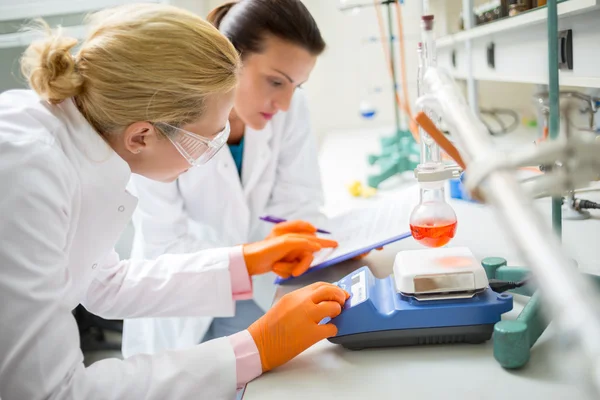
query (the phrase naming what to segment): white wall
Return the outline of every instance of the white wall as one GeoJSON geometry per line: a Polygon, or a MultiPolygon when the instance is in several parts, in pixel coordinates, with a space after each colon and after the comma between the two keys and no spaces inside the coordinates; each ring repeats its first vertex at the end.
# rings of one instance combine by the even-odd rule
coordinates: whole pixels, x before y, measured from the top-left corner
{"type": "Polygon", "coordinates": [[[178,7],[184,8],[197,14],[203,17],[205,17],[208,11],[209,11],[208,0],[171,0],[170,3],[178,7]]]}
{"type": "MultiPolygon", "coordinates": [[[[314,130],[321,136],[332,130],[392,126],[393,122],[393,95],[391,91],[391,81],[385,65],[384,54],[380,43],[363,44],[366,37],[379,37],[377,18],[373,8],[362,9],[359,14],[343,13],[338,10],[340,2],[336,0],[303,0],[317,21],[328,45],[326,53],[321,57],[309,82],[306,86],[310,101],[314,130]],[[386,90],[377,97],[375,103],[380,113],[373,121],[363,120],[358,113],[358,105],[364,97],[367,89],[375,86],[382,86],[386,90]]],[[[521,111],[531,109],[530,97],[533,91],[533,85],[511,84],[499,84],[488,82],[481,82],[479,89],[481,105],[485,107],[514,107],[521,111]]],[[[417,0],[406,0],[402,7],[404,31],[406,47],[406,65],[408,80],[408,87],[412,105],[416,97],[416,74],[417,70],[416,47],[420,39],[420,26],[421,2],[417,0]]],[[[436,16],[436,30],[440,34],[456,30],[458,25],[457,16],[461,9],[461,0],[433,0],[430,7],[436,16]]],[[[362,0],[361,3],[371,3],[371,0],[362,0]]],[[[384,7],[381,12],[386,16],[384,7]]],[[[399,47],[396,41],[395,51],[399,47]]]]}
{"type": "Polygon", "coordinates": [[[10,89],[20,88],[24,88],[26,84],[19,71],[19,59],[25,48],[10,48],[6,49],[0,49],[0,92],[10,89]]]}
{"type": "MultiPolygon", "coordinates": [[[[392,84],[385,61],[375,10],[373,7],[362,9],[356,16],[351,12],[342,12],[338,10],[339,0],[304,0],[316,20],[329,47],[319,61],[306,87],[310,100],[314,130],[320,135],[332,130],[362,128],[384,126],[392,126],[394,119],[393,109],[394,103],[392,84]],[[359,103],[368,98],[379,112],[373,120],[364,120],[359,113],[359,103]],[[377,87],[382,88],[382,93],[369,97],[367,93],[377,87]],[[371,42],[369,38],[377,38],[377,42],[371,42]]],[[[402,10],[404,15],[406,54],[406,64],[410,95],[413,100],[416,95],[416,48],[419,37],[418,22],[416,18],[419,14],[418,2],[408,1],[402,10]]],[[[382,11],[387,42],[387,10],[382,6],[382,11]]],[[[393,45],[399,66],[399,46],[397,40],[393,45]]]]}
{"type": "MultiPolygon", "coordinates": [[[[0,92],[10,89],[21,88],[26,87],[26,82],[20,73],[19,64],[19,58],[26,48],[22,47],[17,47],[13,48],[0,48],[0,92]]],[[[52,26],[59,25],[68,26],[81,24],[86,13],[77,13],[46,17],[43,18],[52,26]]],[[[200,15],[205,16],[207,12],[208,8],[206,0],[170,0],[171,4],[187,9],[200,15]]],[[[17,21],[12,20],[10,21],[0,21],[0,34],[16,32],[27,20],[17,21]]]]}
{"type": "MultiPolygon", "coordinates": [[[[338,11],[340,0],[303,0],[317,22],[328,45],[326,52],[320,58],[310,80],[305,86],[310,102],[313,128],[319,137],[333,130],[386,127],[392,127],[394,118],[393,113],[394,102],[390,79],[385,62],[383,50],[380,41],[372,42],[368,38],[380,38],[376,15],[372,7],[363,9],[359,14],[338,11]],[[359,103],[367,98],[379,112],[373,120],[365,120],[359,114],[359,103]],[[376,88],[383,88],[381,93],[369,96],[368,92],[376,88]]],[[[420,23],[421,2],[417,0],[406,0],[402,8],[406,50],[406,64],[411,104],[416,96],[415,80],[417,64],[415,48],[420,38],[420,23]]],[[[530,96],[533,89],[532,85],[480,83],[480,105],[487,107],[513,106],[521,110],[531,107],[530,96]]],[[[23,49],[0,49],[0,90],[23,86],[18,70],[18,56],[23,49]]],[[[431,0],[431,6],[437,18],[436,26],[439,34],[456,30],[458,13],[461,7],[461,0],[431,0]]],[[[190,10],[205,17],[211,9],[223,3],[223,0],[172,0],[173,4],[190,10]]],[[[371,0],[348,0],[347,3],[371,3],[371,0]]],[[[394,49],[398,57],[398,42],[394,42],[394,49]]],[[[386,9],[382,8],[385,23],[387,21],[386,9]]]]}

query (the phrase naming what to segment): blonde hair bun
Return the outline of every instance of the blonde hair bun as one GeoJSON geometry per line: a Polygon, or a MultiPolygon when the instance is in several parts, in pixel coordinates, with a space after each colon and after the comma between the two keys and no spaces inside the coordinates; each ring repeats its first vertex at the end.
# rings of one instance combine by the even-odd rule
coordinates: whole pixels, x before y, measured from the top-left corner
{"type": "Polygon", "coordinates": [[[87,34],[74,57],[69,53],[77,43],[75,39],[67,38],[51,32],[46,24],[40,25],[46,32],[46,38],[30,45],[22,59],[22,71],[40,97],[54,104],[72,96],[79,109],[89,123],[101,134],[118,134],[131,124],[138,121],[164,122],[177,126],[193,122],[204,114],[209,95],[230,93],[236,86],[240,62],[238,53],[228,39],[209,23],[190,12],[164,4],[139,3],[121,6],[97,12],[87,18],[87,34]]]}
{"type": "Polygon", "coordinates": [[[21,59],[21,70],[24,76],[28,79],[30,86],[40,97],[53,104],[57,104],[68,98],[75,96],[81,93],[83,86],[83,78],[77,71],[76,62],[70,51],[78,44],[76,39],[62,36],[61,28],[54,32],[50,28],[44,21],[37,20],[32,29],[43,32],[45,36],[33,42],[27,49],[21,59]]]}

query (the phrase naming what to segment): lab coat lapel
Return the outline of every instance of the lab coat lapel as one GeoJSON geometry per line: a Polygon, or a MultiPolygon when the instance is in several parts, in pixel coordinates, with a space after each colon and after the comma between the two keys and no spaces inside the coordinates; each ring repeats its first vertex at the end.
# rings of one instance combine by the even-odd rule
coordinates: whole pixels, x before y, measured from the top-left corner
{"type": "MultiPolygon", "coordinates": [[[[127,225],[137,204],[137,199],[128,193],[125,189],[131,173],[129,167],[92,128],[70,100],[59,106],[64,109],[63,121],[68,128],[70,148],[65,147],[65,152],[75,166],[80,182],[80,206],[78,210],[78,227],[71,244],[70,265],[84,266],[94,270],[115,245],[115,239],[119,237],[127,225]]],[[[85,268],[73,268],[68,271],[73,275],[73,282],[88,282],[94,276],[85,268]]],[[[73,291],[74,301],[79,298],[78,291],[85,290],[85,284],[73,291]]]]}
{"type": "Polygon", "coordinates": [[[272,154],[270,143],[272,135],[272,124],[268,123],[264,129],[257,131],[247,127],[245,132],[246,137],[244,147],[242,174],[242,180],[244,188],[244,194],[247,198],[258,183],[265,169],[271,160],[272,154]]]}

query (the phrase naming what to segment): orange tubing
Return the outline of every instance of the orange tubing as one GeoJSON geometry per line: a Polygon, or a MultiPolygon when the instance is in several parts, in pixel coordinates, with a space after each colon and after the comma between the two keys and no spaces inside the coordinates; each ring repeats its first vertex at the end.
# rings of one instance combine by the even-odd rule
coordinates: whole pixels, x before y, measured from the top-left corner
{"type": "Polygon", "coordinates": [[[538,174],[542,174],[542,173],[538,167],[529,166],[527,167],[522,167],[518,169],[526,171],[534,172],[538,174]]]}
{"type": "Polygon", "coordinates": [[[436,126],[427,115],[423,112],[419,112],[415,118],[416,122],[427,132],[432,139],[436,141],[439,146],[460,166],[463,170],[466,169],[466,165],[460,154],[458,150],[445,136],[436,126]]]}
{"type": "MultiPolygon", "coordinates": [[[[419,143],[419,138],[417,125],[412,117],[412,113],[408,104],[409,100],[407,84],[404,45],[404,38],[401,21],[401,14],[400,7],[395,1],[396,9],[396,14],[399,32],[400,52],[402,85],[405,98],[405,102],[402,101],[395,87],[393,88],[396,102],[398,107],[404,111],[410,122],[410,130],[413,137],[416,142],[419,143]]],[[[391,56],[389,50],[386,45],[384,26],[380,5],[378,0],[374,0],[374,4],[376,12],[381,42],[390,76],[393,78],[393,73],[391,56]]]]}
{"type": "Polygon", "coordinates": [[[399,45],[400,49],[401,71],[401,78],[404,100],[404,109],[406,113],[411,121],[411,134],[414,130],[413,138],[418,142],[418,136],[414,135],[419,131],[416,123],[412,118],[412,112],[410,106],[410,99],[408,91],[408,84],[406,64],[406,55],[403,28],[403,23],[402,12],[400,4],[396,1],[394,2],[396,19],[398,30],[399,45]]]}

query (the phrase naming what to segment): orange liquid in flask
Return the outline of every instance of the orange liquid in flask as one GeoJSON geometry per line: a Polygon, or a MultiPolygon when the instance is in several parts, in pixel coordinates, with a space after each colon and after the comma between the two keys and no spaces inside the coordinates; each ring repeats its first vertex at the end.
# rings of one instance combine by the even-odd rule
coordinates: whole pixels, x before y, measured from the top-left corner
{"type": "Polygon", "coordinates": [[[452,221],[445,221],[427,222],[416,225],[411,224],[410,226],[412,235],[419,243],[429,247],[440,247],[446,245],[455,235],[457,224],[457,220],[452,221]]]}

